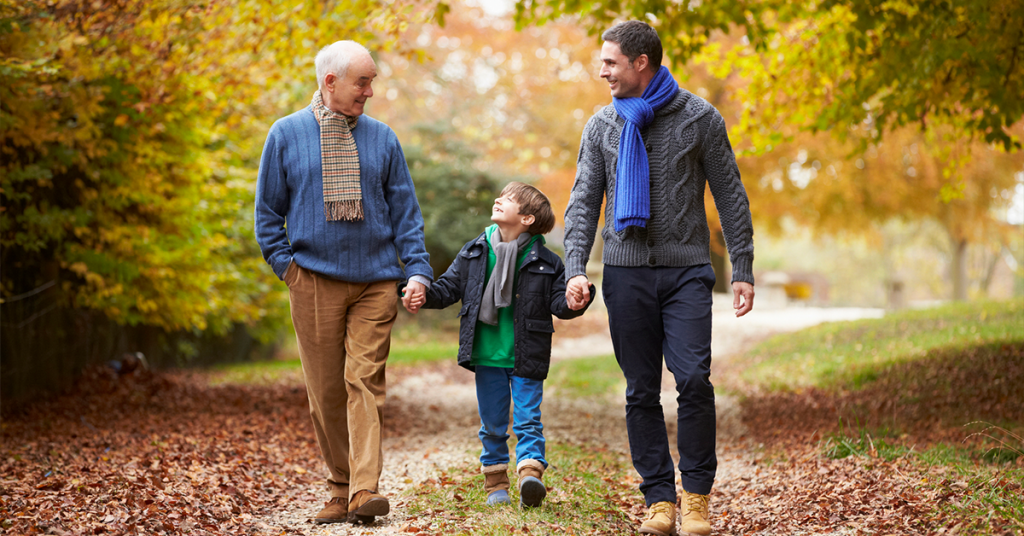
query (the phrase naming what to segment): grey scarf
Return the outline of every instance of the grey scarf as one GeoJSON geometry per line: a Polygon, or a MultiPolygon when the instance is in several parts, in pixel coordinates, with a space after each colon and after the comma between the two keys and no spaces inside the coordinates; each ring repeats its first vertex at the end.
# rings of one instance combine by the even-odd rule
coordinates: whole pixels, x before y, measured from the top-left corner
{"type": "Polygon", "coordinates": [[[495,229],[492,238],[492,245],[496,258],[494,267],[487,284],[484,290],[478,320],[489,325],[497,325],[499,308],[508,307],[510,304],[518,254],[524,249],[531,239],[532,235],[526,232],[520,234],[514,242],[501,242],[500,229],[495,229]]]}

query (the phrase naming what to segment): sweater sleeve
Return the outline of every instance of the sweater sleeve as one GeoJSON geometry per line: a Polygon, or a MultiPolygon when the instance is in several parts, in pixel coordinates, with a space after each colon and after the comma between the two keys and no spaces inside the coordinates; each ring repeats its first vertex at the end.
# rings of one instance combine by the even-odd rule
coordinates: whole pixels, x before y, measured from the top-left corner
{"type": "Polygon", "coordinates": [[[711,121],[703,143],[703,163],[706,175],[720,218],[726,243],[733,269],[732,281],[754,283],[752,267],[754,253],[752,224],[748,198],[745,191],[728,135],[724,118],[715,110],[711,115],[711,121]]]}
{"type": "Polygon", "coordinates": [[[285,227],[289,202],[289,195],[282,155],[283,149],[276,124],[270,130],[262,154],[258,172],[255,196],[255,235],[264,258],[271,266],[276,275],[282,280],[292,259],[292,250],[285,227]]]}
{"type": "Polygon", "coordinates": [[[405,266],[406,277],[423,276],[429,281],[433,281],[433,272],[429,262],[429,255],[425,249],[424,222],[416,196],[414,186],[402,148],[394,133],[390,132],[388,139],[388,164],[387,179],[384,188],[385,200],[389,208],[392,228],[395,236],[394,242],[400,259],[405,266]]]}
{"type": "Polygon", "coordinates": [[[565,249],[565,275],[566,281],[578,275],[586,275],[586,266],[590,256],[601,214],[601,208],[606,186],[605,165],[600,145],[599,119],[596,114],[588,122],[584,129],[578,158],[576,175],[564,217],[565,225],[564,243],[565,249]]]}

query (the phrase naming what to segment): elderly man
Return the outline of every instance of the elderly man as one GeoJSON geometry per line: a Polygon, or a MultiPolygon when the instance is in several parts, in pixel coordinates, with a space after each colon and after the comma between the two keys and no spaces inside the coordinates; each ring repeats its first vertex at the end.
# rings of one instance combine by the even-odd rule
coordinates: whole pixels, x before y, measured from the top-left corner
{"type": "Polygon", "coordinates": [[[710,381],[712,292],[716,277],[710,265],[709,234],[704,208],[705,185],[709,185],[720,215],[733,267],[732,284],[737,317],[753,308],[753,243],[749,206],[721,114],[708,102],[678,87],[668,70],[661,65],[662,47],[656,31],[642,21],[626,21],[603,33],[601,77],[608,81],[614,102],[594,114],[583,131],[576,177],[565,216],[567,299],[571,308],[581,308],[589,299],[586,268],[606,195],[603,290],[615,355],[627,381],[626,424],[634,467],[644,479],[640,487],[650,511],[639,532],[659,535],[676,534],[676,487],[661,399],[662,358],[674,376],[677,390],[679,467],[683,490],[680,533],[710,535],[708,500],[716,472],[714,391],[710,381]]]}
{"type": "Polygon", "coordinates": [[[395,133],[386,125],[362,114],[377,72],[369,51],[353,41],[340,41],[321,49],[315,60],[318,89],[307,107],[273,123],[266,141],[258,174],[255,205],[255,233],[264,257],[289,288],[290,305],[317,443],[329,470],[328,485],[331,498],[315,518],[316,523],[354,522],[367,523],[389,512],[389,501],[377,492],[382,466],[382,408],[385,398],[385,364],[389,354],[391,330],[397,313],[396,283],[409,275],[405,300],[421,301],[433,277],[424,244],[423,221],[403,152],[395,133]]]}

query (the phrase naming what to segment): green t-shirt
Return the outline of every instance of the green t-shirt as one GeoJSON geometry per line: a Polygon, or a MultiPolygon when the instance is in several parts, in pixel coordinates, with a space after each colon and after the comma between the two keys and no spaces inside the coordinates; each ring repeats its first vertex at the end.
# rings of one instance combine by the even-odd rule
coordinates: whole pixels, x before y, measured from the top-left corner
{"type": "MultiPolygon", "coordinates": [[[[514,368],[514,323],[515,293],[518,286],[519,269],[523,262],[534,241],[540,239],[543,245],[545,239],[540,235],[534,235],[519,255],[517,261],[517,268],[513,282],[513,297],[510,306],[498,309],[498,321],[496,326],[489,325],[477,320],[471,359],[471,364],[475,366],[485,366],[505,368],[514,368]]],[[[485,288],[496,263],[496,256],[493,250],[492,241],[499,239],[494,235],[499,232],[496,224],[488,227],[485,232],[488,248],[488,255],[484,282],[485,288]]]]}

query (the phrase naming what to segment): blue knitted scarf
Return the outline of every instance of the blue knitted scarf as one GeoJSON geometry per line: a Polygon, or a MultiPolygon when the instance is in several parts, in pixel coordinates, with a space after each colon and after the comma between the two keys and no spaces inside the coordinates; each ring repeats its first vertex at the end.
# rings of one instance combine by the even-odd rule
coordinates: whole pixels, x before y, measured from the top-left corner
{"type": "Polygon", "coordinates": [[[649,162],[640,131],[653,121],[655,112],[673,100],[680,89],[665,66],[661,66],[645,90],[640,98],[613,98],[613,104],[617,114],[625,120],[620,136],[616,174],[615,204],[614,211],[616,232],[620,232],[631,225],[645,227],[650,215],[650,175],[649,162]]]}

